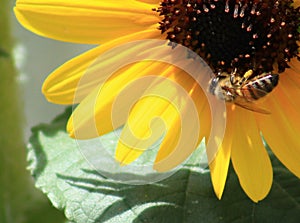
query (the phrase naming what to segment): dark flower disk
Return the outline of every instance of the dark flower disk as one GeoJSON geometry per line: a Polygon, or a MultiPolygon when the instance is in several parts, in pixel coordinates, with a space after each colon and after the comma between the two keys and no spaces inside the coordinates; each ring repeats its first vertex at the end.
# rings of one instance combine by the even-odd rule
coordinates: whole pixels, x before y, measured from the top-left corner
{"type": "Polygon", "coordinates": [[[292,57],[297,57],[299,36],[297,29],[300,25],[299,20],[300,15],[299,8],[294,8],[290,5],[294,2],[290,0],[277,1],[279,0],[169,0],[163,0],[160,6],[156,11],[162,15],[163,19],[160,23],[159,29],[164,33],[167,32],[167,38],[173,42],[182,44],[200,55],[210,66],[215,73],[224,72],[231,73],[235,68],[238,74],[243,75],[247,70],[251,69],[255,71],[254,76],[259,75],[264,72],[270,72],[275,69],[280,73],[289,67],[288,63],[292,57]]]}

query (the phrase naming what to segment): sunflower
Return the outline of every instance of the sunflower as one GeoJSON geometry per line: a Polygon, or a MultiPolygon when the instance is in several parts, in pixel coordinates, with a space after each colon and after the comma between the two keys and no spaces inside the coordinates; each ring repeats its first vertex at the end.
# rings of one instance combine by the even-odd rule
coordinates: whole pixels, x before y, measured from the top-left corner
{"type": "MultiPolygon", "coordinates": [[[[211,131],[210,110],[205,94],[193,78],[177,67],[163,62],[143,61],[130,64],[118,70],[107,80],[103,77],[83,84],[78,88],[79,82],[96,58],[116,46],[132,41],[148,39],[168,40],[176,44],[180,44],[200,55],[214,72],[216,80],[229,78],[233,86],[239,85],[241,90],[246,78],[248,82],[250,97],[255,97],[254,89],[269,87],[267,96],[263,102],[263,107],[267,112],[261,112],[235,105],[234,98],[241,96],[239,92],[225,91],[226,86],[221,86],[221,93],[230,95],[232,99],[225,99],[227,110],[225,134],[215,157],[209,165],[214,189],[217,197],[221,198],[225,185],[230,159],[238,176],[241,185],[246,194],[255,202],[263,199],[268,193],[271,187],[273,174],[270,160],[262,138],[263,137],[279,160],[296,176],[300,178],[300,124],[300,73],[300,67],[298,54],[299,0],[252,0],[165,0],[161,1],[147,0],[99,1],[95,0],[17,0],[15,14],[20,23],[29,30],[39,35],[58,40],[70,42],[101,45],[67,62],[50,74],[43,86],[43,93],[50,102],[61,104],[79,104],[68,121],[67,129],[71,137],[83,139],[92,138],[109,132],[125,123],[121,137],[125,138],[133,131],[139,140],[147,138],[151,132],[148,124],[153,117],[162,117],[167,127],[167,131],[161,144],[154,165],[155,170],[162,171],[172,168],[187,158],[201,140],[208,137],[211,131]],[[178,142],[180,133],[180,116],[172,103],[151,96],[145,97],[134,104],[127,119],[120,120],[117,126],[112,124],[111,115],[113,102],[126,84],[141,77],[147,77],[150,73],[172,80],[184,88],[196,107],[201,128],[197,135],[197,143],[183,151],[174,151],[175,144],[178,142]],[[93,90],[102,85],[101,100],[94,100],[97,96],[93,90]],[[169,156],[174,157],[165,165],[160,167],[159,162],[169,156]],[[86,131],[95,121],[96,131],[86,131]],[[95,111],[89,111],[91,104],[95,105],[95,111]]],[[[132,162],[141,154],[143,150],[136,150],[131,146],[121,141],[116,150],[116,159],[125,164],[132,162]]],[[[101,68],[108,67],[129,56],[140,53],[139,46],[129,51],[108,56],[101,61],[101,68]]],[[[152,92],[168,92],[171,99],[178,100],[177,93],[168,82],[152,82],[153,88],[146,90],[152,92]]],[[[160,54],[150,44],[147,52],[160,54]]],[[[140,141],[133,141],[134,146],[140,141]]],[[[182,115],[188,114],[183,110],[182,115]]]]}

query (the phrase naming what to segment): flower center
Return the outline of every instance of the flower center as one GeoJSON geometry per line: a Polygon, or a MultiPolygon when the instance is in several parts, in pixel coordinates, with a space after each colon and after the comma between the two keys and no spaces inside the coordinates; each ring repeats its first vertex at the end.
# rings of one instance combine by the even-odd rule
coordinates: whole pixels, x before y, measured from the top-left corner
{"type": "Polygon", "coordinates": [[[170,41],[184,45],[198,54],[206,61],[215,73],[220,73],[224,72],[229,73],[235,72],[242,75],[250,69],[253,70],[256,76],[260,75],[266,72],[272,72],[275,65],[280,73],[286,69],[291,58],[298,57],[298,48],[299,34],[297,30],[300,24],[299,20],[300,14],[300,10],[292,6],[293,0],[199,0],[163,0],[156,10],[163,18],[160,23],[159,28],[163,33],[167,32],[167,37],[170,41]]]}

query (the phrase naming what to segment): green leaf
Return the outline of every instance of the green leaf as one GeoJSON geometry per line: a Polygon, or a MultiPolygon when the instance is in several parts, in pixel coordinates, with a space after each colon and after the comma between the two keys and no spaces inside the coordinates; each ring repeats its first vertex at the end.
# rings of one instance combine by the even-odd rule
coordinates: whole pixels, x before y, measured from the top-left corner
{"type": "Polygon", "coordinates": [[[271,155],[274,167],[274,183],[270,193],[266,199],[258,203],[254,203],[245,195],[240,186],[237,178],[231,168],[228,178],[224,195],[220,202],[216,197],[212,188],[209,172],[201,170],[196,164],[189,164],[183,167],[170,177],[162,181],[148,185],[137,185],[139,186],[121,184],[105,177],[92,168],[79,151],[75,140],[69,138],[65,130],[66,121],[71,111],[70,109],[48,125],[40,125],[34,128],[28,149],[30,168],[36,181],[36,186],[41,189],[58,209],[64,210],[65,214],[70,221],[83,223],[92,222],[103,222],[107,223],[126,222],[142,223],[149,222],[159,223],[164,222],[180,223],[217,222],[281,222],[298,223],[300,218],[300,181],[289,172],[271,155]]]}

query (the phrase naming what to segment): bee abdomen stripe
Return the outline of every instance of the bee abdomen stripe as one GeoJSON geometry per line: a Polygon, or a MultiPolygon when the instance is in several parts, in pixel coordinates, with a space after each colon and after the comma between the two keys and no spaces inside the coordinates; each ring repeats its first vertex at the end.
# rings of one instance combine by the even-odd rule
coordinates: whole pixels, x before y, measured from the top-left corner
{"type": "Polygon", "coordinates": [[[258,94],[256,93],[258,92],[253,90],[254,87],[248,86],[248,90],[252,98],[256,100],[260,98],[261,97],[263,97],[258,94]]]}
{"type": "Polygon", "coordinates": [[[273,85],[270,79],[263,79],[262,81],[264,85],[264,89],[268,92],[271,92],[273,89],[273,85]]]}

